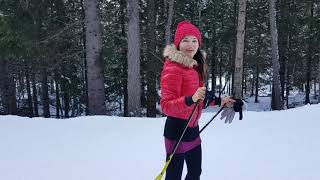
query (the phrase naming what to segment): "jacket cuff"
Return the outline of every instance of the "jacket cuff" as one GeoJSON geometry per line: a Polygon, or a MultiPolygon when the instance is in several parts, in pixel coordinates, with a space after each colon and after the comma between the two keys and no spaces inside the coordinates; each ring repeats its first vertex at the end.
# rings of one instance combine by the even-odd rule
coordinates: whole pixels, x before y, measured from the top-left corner
{"type": "Polygon", "coordinates": [[[194,104],[193,99],[192,101],[192,96],[186,96],[185,98],[185,102],[187,106],[192,106],[190,105],[194,104]]]}

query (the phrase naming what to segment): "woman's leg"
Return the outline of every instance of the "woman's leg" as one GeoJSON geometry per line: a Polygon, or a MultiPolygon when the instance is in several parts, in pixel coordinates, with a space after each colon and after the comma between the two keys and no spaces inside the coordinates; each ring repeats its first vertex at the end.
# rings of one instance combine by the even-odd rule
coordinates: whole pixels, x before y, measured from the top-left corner
{"type": "Polygon", "coordinates": [[[202,157],[202,153],[201,144],[193,149],[185,153],[185,158],[188,171],[185,180],[200,180],[200,176],[202,171],[201,166],[202,157]]]}
{"type": "MultiPolygon", "coordinates": [[[[184,161],[184,154],[182,153],[180,154],[175,154],[172,159],[166,171],[166,173],[165,180],[181,180],[182,173],[183,169],[184,161]]],[[[167,161],[169,158],[169,154],[167,154],[167,161]]]]}

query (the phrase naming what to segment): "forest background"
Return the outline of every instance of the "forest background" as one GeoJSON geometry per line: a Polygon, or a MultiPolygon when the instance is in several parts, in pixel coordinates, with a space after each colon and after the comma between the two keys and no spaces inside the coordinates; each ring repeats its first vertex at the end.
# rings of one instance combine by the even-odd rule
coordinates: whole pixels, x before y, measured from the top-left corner
{"type": "MultiPolygon", "coordinates": [[[[162,52],[166,44],[171,44],[177,23],[187,19],[199,27],[202,33],[203,41],[202,49],[208,53],[209,77],[206,84],[218,95],[234,95],[234,78],[237,41],[237,30],[240,4],[242,0],[200,0],[194,1],[172,0],[148,0],[144,1],[132,0],[0,0],[0,114],[9,114],[33,117],[39,116],[46,117],[65,118],[84,115],[94,115],[141,116],[154,117],[162,115],[159,105],[161,94],[159,82],[163,63],[162,52]]],[[[291,92],[298,92],[304,96],[303,104],[320,102],[319,92],[320,72],[320,0],[247,0],[245,11],[245,27],[241,91],[242,98],[254,96],[257,104],[260,96],[274,97],[274,93],[280,96],[278,105],[270,104],[272,110],[286,109],[294,106],[295,102],[289,102],[291,92]],[[279,74],[279,87],[275,88],[275,74],[279,74]],[[271,29],[272,23],[276,25],[275,31],[271,29]],[[279,68],[275,69],[275,62],[279,62],[279,68]],[[273,12],[276,18],[272,18],[273,12]]]]}

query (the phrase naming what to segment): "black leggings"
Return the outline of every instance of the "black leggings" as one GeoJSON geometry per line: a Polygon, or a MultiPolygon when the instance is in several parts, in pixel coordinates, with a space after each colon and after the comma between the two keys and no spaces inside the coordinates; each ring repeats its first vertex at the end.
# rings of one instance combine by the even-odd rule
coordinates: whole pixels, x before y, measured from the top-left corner
{"type": "MultiPolygon", "coordinates": [[[[185,179],[186,180],[200,180],[201,170],[202,172],[201,165],[202,155],[201,144],[193,149],[185,153],[177,154],[174,155],[166,171],[166,176],[165,180],[181,180],[182,172],[183,170],[184,160],[186,161],[187,169],[187,175],[185,179]]],[[[169,154],[167,154],[167,161],[169,157],[169,154]]]]}

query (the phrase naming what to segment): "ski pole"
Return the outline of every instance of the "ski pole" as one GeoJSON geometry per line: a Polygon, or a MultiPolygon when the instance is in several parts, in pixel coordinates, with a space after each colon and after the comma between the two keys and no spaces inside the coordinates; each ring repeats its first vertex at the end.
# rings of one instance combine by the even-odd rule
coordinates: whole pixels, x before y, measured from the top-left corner
{"type": "Polygon", "coordinates": [[[217,117],[219,113],[220,115],[220,113],[224,108],[226,106],[222,106],[219,110],[211,119],[208,123],[207,122],[203,128],[201,128],[200,133],[216,118],[216,115],[217,117]]]}
{"type": "Polygon", "coordinates": [[[188,127],[189,123],[190,123],[192,118],[193,118],[194,114],[200,103],[200,101],[199,99],[196,103],[196,106],[194,107],[192,112],[182,133],[179,139],[176,143],[174,147],[174,149],[172,153],[169,157],[169,158],[166,163],[163,169],[159,175],[154,179],[157,180],[161,180],[164,174],[172,159],[182,139],[188,127]]]}

